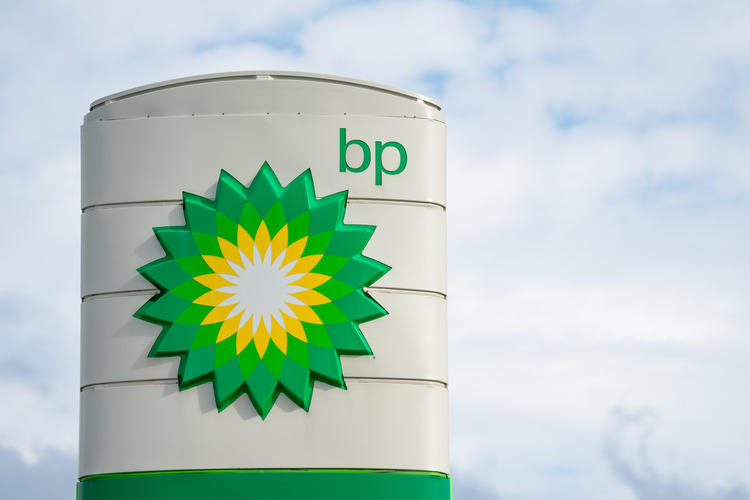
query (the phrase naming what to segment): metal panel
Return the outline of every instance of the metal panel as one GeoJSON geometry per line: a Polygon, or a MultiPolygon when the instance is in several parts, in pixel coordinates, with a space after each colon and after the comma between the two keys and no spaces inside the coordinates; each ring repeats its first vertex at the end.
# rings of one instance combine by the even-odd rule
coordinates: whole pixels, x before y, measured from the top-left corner
{"type": "Polygon", "coordinates": [[[349,204],[345,218],[345,223],[375,225],[377,228],[365,250],[365,254],[393,267],[388,273],[376,283],[376,287],[407,289],[436,292],[445,295],[447,292],[446,213],[443,209],[433,206],[419,206],[406,204],[372,203],[354,201],[349,204]]]}
{"type": "Polygon", "coordinates": [[[89,385],[125,381],[164,379],[177,379],[178,358],[149,358],[148,354],[161,329],[159,326],[134,318],[133,313],[148,299],[149,295],[133,295],[110,298],[100,298],[84,301],[81,307],[81,386],[85,387],[89,385]]]}
{"type": "MultiPolygon", "coordinates": [[[[82,127],[82,336],[80,476],[141,471],[297,468],[394,469],[448,472],[446,297],[445,122],[438,103],[423,96],[383,85],[322,75],[279,72],[244,72],[201,76],[158,83],[114,94],[95,102],[82,127]],[[316,381],[308,413],[309,392],[286,392],[305,402],[295,404],[282,393],[275,405],[253,406],[245,393],[231,403],[238,392],[222,395],[210,382],[180,393],[177,382],[178,358],[147,358],[161,327],[132,317],[156,290],[136,269],[165,256],[151,228],[184,225],[182,191],[213,199],[221,169],[248,186],[266,161],[284,187],[309,168],[318,198],[348,190],[345,223],[377,227],[362,253],[392,267],[368,291],[390,314],[360,325],[374,356],[340,356],[348,391],[316,381]]],[[[211,377],[219,373],[213,358],[206,358],[211,377]]]]}
{"type": "Polygon", "coordinates": [[[392,469],[435,471],[448,471],[448,450],[447,389],[439,384],[382,383],[349,381],[347,392],[317,382],[309,414],[282,397],[263,422],[244,396],[220,414],[216,411],[211,388],[207,384],[179,393],[176,384],[130,385],[83,390],[81,397],[81,441],[80,476],[130,471],[252,468],[313,468],[392,469]]]}
{"type": "MultiPolygon", "coordinates": [[[[372,290],[371,295],[389,312],[388,316],[361,325],[361,329],[368,341],[374,356],[341,356],[343,371],[346,377],[417,379],[447,382],[447,342],[445,321],[446,299],[437,295],[405,293],[372,290]]],[[[133,313],[149,299],[148,294],[90,299],[82,304],[82,340],[81,387],[111,382],[134,381],[176,378],[179,358],[148,358],[148,353],[160,330],[156,325],[134,318],[133,313]]]]}
{"type": "Polygon", "coordinates": [[[184,116],[212,114],[265,114],[270,111],[283,114],[350,114],[434,119],[444,122],[444,117],[435,101],[423,96],[391,87],[354,80],[336,79],[322,75],[261,74],[259,79],[255,74],[235,73],[222,75],[212,75],[208,78],[166,82],[106,97],[92,104],[93,111],[86,116],[86,122],[101,120],[167,116],[184,116]]]}
{"type": "MultiPolygon", "coordinates": [[[[349,190],[349,198],[367,198],[420,201],[445,205],[445,125],[439,122],[412,119],[351,116],[229,116],[162,118],[94,122],[82,126],[82,208],[101,204],[179,200],[183,190],[205,196],[214,191],[219,172],[223,168],[239,179],[251,180],[264,162],[269,162],[284,186],[307,168],[312,170],[318,196],[349,190]],[[407,154],[406,168],[397,175],[385,175],[380,186],[375,184],[375,150],[377,141],[397,141],[405,147],[407,154]],[[371,153],[370,167],[360,173],[340,172],[341,128],[346,129],[346,140],[364,140],[371,153]]],[[[392,149],[386,149],[382,154],[385,167],[395,171],[399,160],[391,157],[392,149]]],[[[362,160],[361,149],[353,145],[348,151],[352,166],[359,166],[362,160]],[[358,152],[360,163],[354,158],[358,152]]]]}
{"type": "MultiPolygon", "coordinates": [[[[363,254],[392,266],[391,270],[377,282],[377,287],[430,291],[446,294],[445,211],[437,207],[402,204],[375,204],[358,202],[348,204],[344,221],[349,224],[364,224],[378,226],[363,254]]],[[[153,289],[152,285],[136,272],[137,268],[165,255],[152,231],[153,226],[184,225],[181,205],[98,209],[86,211],[82,217],[82,297],[98,294],[153,289]]]]}

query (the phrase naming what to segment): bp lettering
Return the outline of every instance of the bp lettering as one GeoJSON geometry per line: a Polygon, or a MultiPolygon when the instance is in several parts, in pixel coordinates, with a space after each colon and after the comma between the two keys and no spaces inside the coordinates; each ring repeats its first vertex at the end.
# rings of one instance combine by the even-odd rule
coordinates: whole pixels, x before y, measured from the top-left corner
{"type": "MultiPolygon", "coordinates": [[[[407,163],[407,153],[405,148],[401,143],[393,141],[384,142],[380,141],[375,141],[375,185],[382,185],[383,174],[390,175],[397,175],[405,170],[407,163]],[[398,165],[393,168],[393,164],[385,165],[383,159],[385,152],[390,147],[398,153],[398,165]]],[[[346,172],[361,173],[368,169],[371,163],[372,155],[370,147],[365,141],[357,139],[347,140],[345,128],[340,128],[340,172],[346,172]],[[362,157],[361,165],[350,165],[347,157],[347,153],[351,147],[361,149],[362,157]]]]}

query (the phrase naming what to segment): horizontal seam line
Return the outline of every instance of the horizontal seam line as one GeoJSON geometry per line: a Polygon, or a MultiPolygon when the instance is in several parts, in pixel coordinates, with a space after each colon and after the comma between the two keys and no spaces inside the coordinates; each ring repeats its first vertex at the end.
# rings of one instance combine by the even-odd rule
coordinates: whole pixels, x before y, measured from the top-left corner
{"type": "Polygon", "coordinates": [[[448,384],[444,381],[428,379],[418,378],[385,377],[350,377],[344,376],[345,381],[377,382],[384,381],[408,383],[418,383],[421,385],[438,385],[447,388],[448,384]]]}
{"type": "MultiPolygon", "coordinates": [[[[110,298],[151,295],[160,292],[155,288],[150,289],[137,289],[124,291],[104,292],[88,294],[82,297],[82,302],[86,302],[92,300],[102,298],[110,298]]],[[[411,294],[409,293],[424,294],[442,298],[447,298],[447,294],[441,292],[428,290],[404,288],[370,286],[364,288],[367,290],[396,293],[411,294]]]]}
{"type": "Polygon", "coordinates": [[[182,199],[175,199],[173,200],[162,200],[140,201],[96,204],[87,206],[82,209],[82,213],[84,213],[98,209],[110,209],[117,208],[136,207],[143,206],[147,207],[152,206],[173,206],[182,205],[183,203],[182,199]]]}
{"type": "MultiPolygon", "coordinates": [[[[172,200],[135,201],[131,202],[105,203],[90,205],[82,208],[82,214],[99,209],[110,209],[134,207],[178,206],[183,204],[182,199],[176,199],[172,200]]],[[[436,207],[445,211],[447,206],[435,202],[411,200],[376,198],[368,198],[352,197],[347,199],[350,202],[371,202],[377,204],[382,204],[391,205],[398,204],[419,206],[436,207]]]]}
{"type": "Polygon", "coordinates": [[[133,296],[140,296],[144,295],[153,294],[160,291],[155,288],[151,289],[137,289],[125,291],[107,292],[96,293],[88,294],[82,297],[82,302],[86,302],[93,299],[102,298],[111,298],[133,296]]]}
{"type": "Polygon", "coordinates": [[[446,209],[445,205],[434,202],[413,200],[395,199],[376,198],[358,197],[352,197],[347,200],[353,202],[371,202],[377,204],[403,204],[419,206],[437,207],[445,211],[446,209]]]}
{"type": "Polygon", "coordinates": [[[393,473],[422,476],[439,476],[446,479],[450,479],[450,475],[445,472],[419,469],[384,469],[350,468],[312,467],[281,468],[256,468],[212,469],[183,469],[161,470],[151,470],[115,473],[102,473],[85,475],[79,478],[80,482],[104,478],[138,476],[174,475],[191,474],[237,474],[270,473],[296,473],[300,472],[321,473],[393,473]]]}
{"type": "MultiPolygon", "coordinates": [[[[111,387],[125,387],[145,385],[171,385],[179,383],[177,378],[165,378],[163,379],[148,379],[124,381],[94,383],[81,386],[80,392],[93,389],[111,387]]],[[[417,378],[381,377],[350,377],[344,376],[344,381],[365,382],[372,382],[377,383],[382,381],[389,382],[399,382],[407,384],[412,383],[417,383],[421,385],[435,385],[447,388],[449,383],[443,381],[427,379],[417,378]]]]}
{"type": "Polygon", "coordinates": [[[442,298],[447,298],[447,294],[439,291],[418,289],[405,288],[389,287],[370,286],[364,288],[370,290],[386,292],[405,293],[405,294],[412,293],[424,294],[438,296],[442,298]]]}
{"type": "Polygon", "coordinates": [[[125,381],[108,382],[94,383],[81,386],[80,391],[82,392],[89,389],[103,388],[109,386],[122,387],[142,385],[168,385],[177,384],[178,380],[177,378],[164,378],[162,379],[145,379],[125,381]]]}

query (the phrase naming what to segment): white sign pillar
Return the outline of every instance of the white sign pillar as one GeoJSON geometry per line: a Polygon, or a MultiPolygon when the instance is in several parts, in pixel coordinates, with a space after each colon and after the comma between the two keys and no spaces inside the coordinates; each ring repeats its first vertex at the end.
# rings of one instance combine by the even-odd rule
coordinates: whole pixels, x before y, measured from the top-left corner
{"type": "Polygon", "coordinates": [[[175,80],[128,90],[94,102],[82,125],[82,333],[79,498],[83,500],[178,497],[185,499],[212,498],[219,493],[237,498],[449,499],[446,297],[445,120],[438,104],[427,97],[373,83],[314,74],[238,72],[175,80]]]}

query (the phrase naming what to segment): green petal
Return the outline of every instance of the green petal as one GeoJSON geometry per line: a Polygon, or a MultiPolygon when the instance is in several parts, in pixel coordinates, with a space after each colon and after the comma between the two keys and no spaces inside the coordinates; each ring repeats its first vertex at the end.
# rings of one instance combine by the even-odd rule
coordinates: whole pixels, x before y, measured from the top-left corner
{"type": "Polygon", "coordinates": [[[302,325],[305,331],[306,337],[309,345],[314,345],[326,348],[333,348],[333,345],[326,329],[326,325],[313,324],[302,322],[302,325]]]}
{"type": "Polygon", "coordinates": [[[206,293],[211,290],[209,288],[191,279],[172,288],[171,292],[180,297],[188,301],[192,302],[206,293]]]}
{"type": "Polygon", "coordinates": [[[260,358],[254,343],[252,341],[237,355],[243,374],[243,378],[246,379],[250,376],[260,362],[260,358]]]}
{"type": "Polygon", "coordinates": [[[246,201],[245,188],[242,184],[223,169],[220,174],[217,186],[216,199],[216,211],[234,221],[236,226],[239,223],[244,205],[246,201]]]}
{"type": "Polygon", "coordinates": [[[213,235],[194,232],[193,237],[202,255],[207,256],[216,256],[223,257],[223,255],[216,235],[213,235]]]}
{"type": "Polygon", "coordinates": [[[173,356],[190,350],[193,342],[199,330],[199,326],[195,325],[175,324],[164,327],[153,347],[149,356],[154,357],[169,356],[173,356]]]}
{"type": "Polygon", "coordinates": [[[345,323],[333,324],[325,326],[332,343],[339,354],[354,355],[371,355],[372,352],[365,338],[362,334],[359,327],[352,323],[348,322],[345,323]]]}
{"type": "Polygon", "coordinates": [[[271,373],[278,379],[286,356],[272,341],[270,341],[262,358],[263,363],[267,366],[271,373]]]}
{"type": "Polygon", "coordinates": [[[180,323],[189,324],[201,324],[203,321],[213,308],[209,306],[194,304],[191,303],[177,318],[175,321],[180,323]]]}
{"type": "Polygon", "coordinates": [[[176,259],[175,262],[191,276],[195,277],[213,273],[213,271],[205,261],[202,256],[192,256],[176,259]]]}
{"type": "Polygon", "coordinates": [[[334,303],[327,303],[323,304],[317,305],[311,307],[324,324],[345,322],[343,321],[350,321],[346,314],[334,303]]]}
{"type": "Polygon", "coordinates": [[[370,286],[388,271],[390,267],[372,259],[360,255],[350,259],[340,271],[336,273],[333,277],[355,289],[370,286]]]}
{"type": "Polygon", "coordinates": [[[171,259],[166,259],[152,262],[138,269],[138,272],[146,278],[150,282],[161,290],[165,291],[178,286],[187,281],[192,280],[192,276],[175,261],[171,259]]]}
{"type": "Polygon", "coordinates": [[[192,306],[191,302],[186,300],[171,292],[159,294],[155,299],[147,303],[147,307],[142,308],[138,313],[141,319],[154,320],[157,322],[175,322],[186,310],[192,306]]]}
{"type": "Polygon", "coordinates": [[[335,300],[333,303],[338,309],[342,311],[349,320],[358,323],[370,321],[379,317],[386,315],[388,313],[374,300],[365,294],[360,290],[358,290],[335,300]]]}
{"type": "Polygon", "coordinates": [[[240,224],[250,236],[254,238],[257,232],[259,226],[262,220],[261,216],[253,205],[249,203],[246,203],[243,208],[240,221],[240,224]]]}
{"type": "Polygon", "coordinates": [[[341,367],[340,360],[335,350],[313,345],[309,345],[310,364],[309,369],[321,380],[336,387],[345,387],[341,367]]]}
{"type": "Polygon", "coordinates": [[[235,245],[237,245],[237,234],[238,222],[226,215],[220,212],[216,212],[217,236],[218,236],[230,242],[235,245]]]}
{"type": "Polygon", "coordinates": [[[216,350],[214,366],[217,370],[222,366],[226,364],[236,357],[236,335],[232,335],[216,344],[216,350]]]}
{"type": "Polygon", "coordinates": [[[304,214],[308,214],[311,208],[310,201],[315,199],[311,173],[308,169],[290,183],[286,188],[280,199],[285,215],[286,220],[291,221],[304,214]]]}
{"type": "Polygon", "coordinates": [[[287,222],[281,203],[277,201],[271,208],[264,218],[267,228],[272,239],[287,222]]]}
{"type": "Polygon", "coordinates": [[[188,193],[183,193],[185,218],[190,231],[214,236],[217,234],[215,213],[217,213],[211,201],[196,195],[188,193]]]}
{"type": "Polygon", "coordinates": [[[309,232],[310,214],[309,212],[304,212],[299,215],[289,222],[288,228],[289,236],[289,242],[290,244],[308,236],[309,232]]]}
{"type": "Polygon", "coordinates": [[[211,345],[215,345],[222,324],[209,324],[207,325],[200,325],[196,334],[190,347],[191,350],[197,349],[211,345]]]}
{"type": "Polygon", "coordinates": [[[304,256],[325,254],[329,244],[333,235],[332,231],[322,233],[312,234],[309,236],[302,255],[304,256]]]}
{"type": "Polygon", "coordinates": [[[346,203],[346,192],[341,192],[326,197],[313,204],[310,228],[310,233],[313,234],[337,230],[338,231],[342,222],[346,203]]]}
{"type": "Polygon", "coordinates": [[[235,356],[233,359],[217,368],[215,372],[214,390],[217,407],[219,412],[223,411],[227,407],[242,393],[238,391],[244,384],[244,377],[238,360],[235,356]]]}
{"type": "Polygon", "coordinates": [[[347,257],[324,255],[317,265],[313,268],[311,272],[321,274],[328,276],[335,276],[346,264],[350,259],[347,257]]]}
{"type": "Polygon", "coordinates": [[[153,229],[161,245],[169,256],[176,258],[192,256],[199,256],[200,252],[193,239],[191,231],[185,227],[161,227],[153,229]]]}
{"type": "Polygon", "coordinates": [[[347,225],[339,227],[333,234],[326,253],[330,255],[349,257],[358,255],[363,251],[374,230],[373,226],[356,226],[347,225]]]}
{"type": "Polygon", "coordinates": [[[248,200],[256,209],[259,214],[264,217],[279,198],[281,187],[275,175],[268,164],[264,163],[260,170],[252,182],[249,188],[248,200]]]}
{"type": "Polygon", "coordinates": [[[283,386],[285,394],[295,403],[307,411],[312,397],[312,383],[310,379],[310,373],[308,369],[298,364],[290,358],[286,358],[279,378],[279,383],[283,386]]]}
{"type": "Polygon", "coordinates": [[[262,361],[246,380],[247,392],[251,402],[262,419],[266,417],[276,399],[278,393],[276,392],[278,381],[262,361]]]}
{"type": "MultiPolygon", "coordinates": [[[[354,288],[334,278],[331,278],[324,283],[314,288],[314,290],[320,293],[332,301],[345,296],[353,292],[354,288]]],[[[317,272],[314,269],[313,272],[317,272]]]]}
{"type": "Polygon", "coordinates": [[[287,345],[287,357],[292,359],[300,365],[307,368],[309,365],[308,344],[288,334],[287,345]]]}
{"type": "Polygon", "coordinates": [[[211,345],[191,350],[186,354],[180,366],[179,383],[181,390],[195,386],[205,382],[208,376],[214,372],[214,362],[216,345],[211,345]]]}

